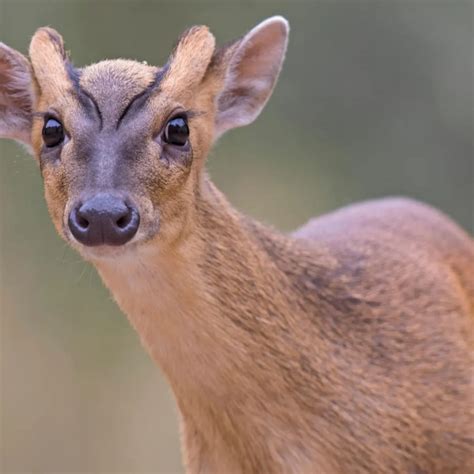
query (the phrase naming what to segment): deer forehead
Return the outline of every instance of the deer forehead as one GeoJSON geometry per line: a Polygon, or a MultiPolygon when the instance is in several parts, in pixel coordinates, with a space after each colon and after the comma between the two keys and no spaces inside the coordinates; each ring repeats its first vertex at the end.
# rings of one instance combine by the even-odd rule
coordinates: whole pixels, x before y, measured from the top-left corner
{"type": "Polygon", "coordinates": [[[86,67],[80,70],[74,69],[70,71],[71,79],[71,87],[78,97],[84,92],[95,101],[105,123],[111,122],[115,123],[127,107],[135,98],[151,88],[156,82],[161,69],[131,60],[116,59],[118,60],[106,60],[86,67]]]}
{"type": "Polygon", "coordinates": [[[117,100],[119,104],[127,102],[136,95],[148,87],[154,80],[159,68],[150,66],[131,60],[116,59],[118,60],[107,60],[85,67],[80,74],[80,86],[85,88],[96,100],[101,105],[108,105],[117,100]]]}

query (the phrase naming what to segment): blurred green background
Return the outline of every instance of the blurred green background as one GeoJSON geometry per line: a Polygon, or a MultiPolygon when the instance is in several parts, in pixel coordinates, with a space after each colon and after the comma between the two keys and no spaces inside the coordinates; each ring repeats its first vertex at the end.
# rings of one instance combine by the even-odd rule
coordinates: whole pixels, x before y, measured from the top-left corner
{"type": "MultiPolygon", "coordinates": [[[[445,211],[467,229],[473,231],[473,3],[453,0],[317,2],[225,1],[42,1],[0,0],[0,40],[24,52],[36,27],[50,25],[61,32],[77,66],[107,58],[128,57],[162,65],[179,34],[191,24],[208,24],[221,43],[239,36],[269,15],[282,14],[289,19],[292,28],[286,64],[272,99],[255,125],[228,133],[212,153],[209,168],[216,183],[239,209],[284,230],[292,229],[313,216],[357,200],[399,193],[427,201],[445,211]]],[[[138,339],[101,284],[94,270],[64,245],[52,227],[42,195],[42,184],[36,164],[18,145],[4,141],[0,143],[1,426],[1,472],[67,473],[181,472],[176,412],[170,391],[139,343],[138,339]]]]}

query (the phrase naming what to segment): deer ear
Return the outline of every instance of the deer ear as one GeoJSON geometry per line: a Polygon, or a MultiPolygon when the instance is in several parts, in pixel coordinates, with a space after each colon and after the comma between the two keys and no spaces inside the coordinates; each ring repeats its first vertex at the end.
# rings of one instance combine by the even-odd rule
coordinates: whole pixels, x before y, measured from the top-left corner
{"type": "Polygon", "coordinates": [[[67,67],[70,64],[64,46],[63,40],[60,34],[53,29],[48,27],[42,27],[36,31],[31,41],[29,49],[29,54],[36,82],[39,87],[39,94],[48,101],[53,101],[59,96],[63,95],[72,86],[67,67]]]}
{"type": "Polygon", "coordinates": [[[217,136],[232,128],[243,126],[252,123],[261,112],[272,92],[280,72],[287,47],[289,30],[288,22],[282,16],[274,16],[264,21],[255,27],[244,37],[216,53],[213,63],[220,63],[224,70],[224,81],[223,88],[217,97],[216,130],[217,136]]]}
{"type": "Polygon", "coordinates": [[[214,52],[215,48],[215,39],[206,26],[194,26],[184,32],[179,39],[178,42],[165,67],[166,73],[163,83],[163,87],[172,90],[175,95],[184,95],[193,94],[196,88],[202,80],[205,74],[214,52]]]}
{"type": "Polygon", "coordinates": [[[30,146],[30,141],[32,121],[33,99],[34,95],[33,90],[31,69],[29,61],[22,54],[0,42],[0,137],[14,139],[30,146]]]}

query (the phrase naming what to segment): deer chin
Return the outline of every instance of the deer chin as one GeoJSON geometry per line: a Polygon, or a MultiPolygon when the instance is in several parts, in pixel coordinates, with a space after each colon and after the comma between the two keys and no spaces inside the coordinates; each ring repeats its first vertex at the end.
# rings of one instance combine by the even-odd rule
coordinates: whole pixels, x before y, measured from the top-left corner
{"type": "Polygon", "coordinates": [[[93,247],[87,247],[80,244],[74,245],[73,246],[80,254],[84,259],[93,263],[98,261],[105,260],[119,259],[133,257],[137,249],[137,243],[130,243],[120,246],[115,246],[105,245],[93,247]]]}

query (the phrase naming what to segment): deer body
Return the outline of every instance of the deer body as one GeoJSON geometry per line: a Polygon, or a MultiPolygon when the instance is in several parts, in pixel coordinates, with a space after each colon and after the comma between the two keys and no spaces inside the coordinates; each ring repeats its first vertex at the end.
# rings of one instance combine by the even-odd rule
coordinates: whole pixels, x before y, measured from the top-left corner
{"type": "Polygon", "coordinates": [[[120,268],[112,262],[98,265],[99,272],[170,382],[177,399],[190,472],[468,472],[470,461],[472,360],[465,358],[473,348],[472,313],[474,290],[470,274],[474,260],[472,240],[434,210],[409,200],[395,199],[364,204],[315,220],[292,237],[280,235],[236,213],[207,180],[195,229],[172,257],[159,255],[152,247],[120,268]],[[440,234],[440,243],[429,234],[434,227],[440,234]],[[432,292],[439,292],[439,302],[433,305],[432,292]],[[462,396],[452,394],[464,386],[462,396]],[[450,353],[444,361],[439,355],[450,353]]]}
{"type": "Polygon", "coordinates": [[[58,33],[41,28],[31,41],[30,62],[19,53],[0,43],[0,135],[20,140],[32,148],[40,163],[50,213],[59,233],[94,265],[171,385],[180,414],[185,464],[189,473],[471,473],[473,457],[474,245],[472,239],[440,212],[408,199],[388,199],[351,206],[313,221],[291,235],[280,234],[238,213],[213,185],[202,166],[214,138],[230,128],[250,123],[258,114],[273,89],[285,53],[288,30],[285,20],[277,17],[262,23],[241,39],[218,51],[208,29],[196,26],[183,35],[165,68],[155,68],[130,61],[107,61],[78,71],[69,63],[58,33]]]}

